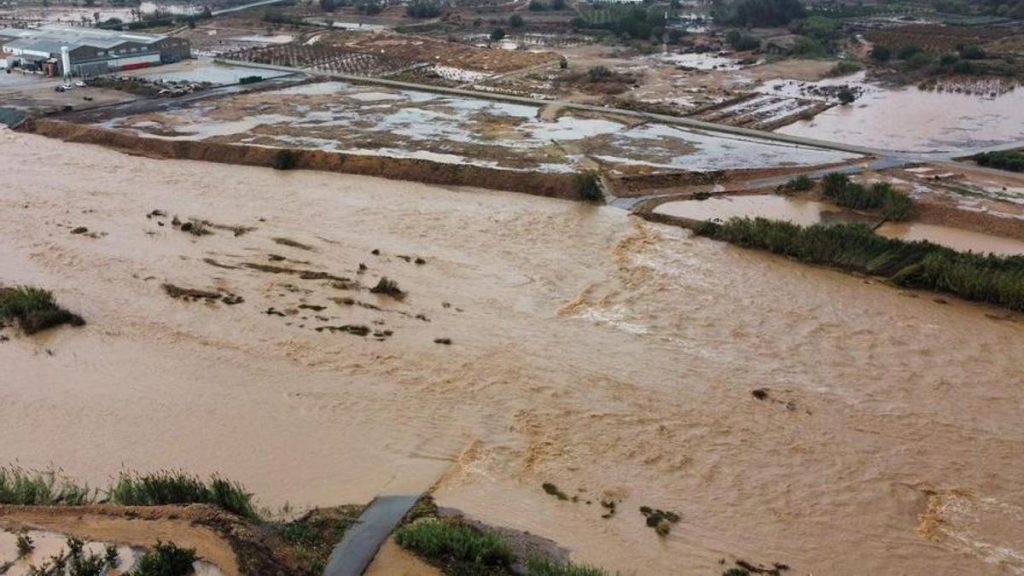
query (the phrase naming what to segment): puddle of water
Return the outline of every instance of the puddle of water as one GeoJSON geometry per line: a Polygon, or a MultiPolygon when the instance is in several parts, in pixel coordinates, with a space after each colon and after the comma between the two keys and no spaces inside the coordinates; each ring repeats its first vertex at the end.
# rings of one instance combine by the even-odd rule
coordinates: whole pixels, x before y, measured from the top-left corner
{"type": "Polygon", "coordinates": [[[733,217],[762,217],[777,220],[782,220],[805,226],[832,220],[847,213],[837,206],[817,201],[791,198],[773,195],[750,195],[748,196],[727,196],[715,197],[704,200],[688,200],[661,204],[655,208],[655,213],[697,220],[726,220],[733,217]]]}
{"type": "Polygon", "coordinates": [[[739,70],[744,67],[735,59],[707,53],[689,53],[685,54],[663,54],[657,57],[662,61],[681,66],[701,70],[715,70],[732,71],[739,70]]]}
{"type": "Polygon", "coordinates": [[[877,233],[890,238],[897,238],[910,241],[919,240],[924,240],[960,251],[970,251],[978,253],[993,253],[999,255],[1024,255],[1024,242],[1017,240],[939,225],[916,223],[887,223],[878,228],[877,233]]]}
{"type": "MultiPolygon", "coordinates": [[[[32,530],[26,532],[33,545],[31,552],[22,557],[18,558],[17,545],[18,534],[10,531],[0,530],[0,568],[9,562],[13,563],[2,573],[6,576],[28,576],[34,573],[33,570],[42,566],[54,557],[68,553],[67,536],[55,532],[32,530]]],[[[144,554],[144,549],[125,545],[116,545],[120,565],[104,572],[104,576],[120,576],[130,574],[144,554]]],[[[196,576],[222,576],[223,572],[209,562],[198,561],[193,564],[193,569],[196,576]]],[[[106,547],[111,543],[98,541],[85,541],[82,549],[88,554],[104,556],[106,547]]]]}

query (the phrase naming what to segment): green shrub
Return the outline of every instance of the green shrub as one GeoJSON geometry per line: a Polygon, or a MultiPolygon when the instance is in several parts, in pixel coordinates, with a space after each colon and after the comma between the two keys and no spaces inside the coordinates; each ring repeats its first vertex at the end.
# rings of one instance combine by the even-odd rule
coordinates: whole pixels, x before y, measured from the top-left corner
{"type": "Polygon", "coordinates": [[[26,334],[33,334],[49,328],[64,324],[69,324],[73,326],[82,326],[85,322],[81,317],[68,311],[57,304],[49,291],[38,288],[24,286],[16,288],[0,288],[0,323],[8,321],[17,321],[19,325],[26,334]]]}
{"type": "Polygon", "coordinates": [[[1024,172],[1024,153],[1017,151],[996,151],[994,152],[985,152],[974,155],[972,159],[980,165],[1014,172],[1024,172]]]}
{"type": "Polygon", "coordinates": [[[574,176],[574,188],[578,198],[587,202],[603,202],[604,197],[599,177],[596,173],[589,172],[579,173],[574,176]]]}
{"type": "Polygon", "coordinates": [[[108,495],[111,502],[124,505],[153,506],[157,505],[202,503],[214,505],[244,518],[255,521],[261,520],[250,494],[238,483],[227,480],[215,475],[207,482],[196,476],[182,472],[170,471],[163,471],[144,475],[132,473],[122,473],[111,487],[108,495]]]}
{"type": "Polygon", "coordinates": [[[793,178],[786,182],[784,189],[791,191],[808,191],[812,189],[814,185],[813,181],[807,175],[800,175],[794,178],[793,178]]]}
{"type": "Polygon", "coordinates": [[[282,149],[275,154],[273,161],[273,168],[280,170],[288,170],[293,169],[297,166],[298,160],[297,156],[292,150],[282,149]]]}
{"type": "Polygon", "coordinates": [[[906,194],[894,188],[889,183],[876,183],[868,187],[850,181],[847,175],[836,173],[830,173],[823,179],[822,190],[822,195],[842,206],[856,210],[864,210],[877,211],[887,219],[897,221],[907,220],[915,215],[917,210],[916,202],[906,194]]]}
{"type": "Polygon", "coordinates": [[[193,574],[193,563],[198,559],[194,549],[180,548],[172,543],[163,543],[158,541],[153,548],[140,559],[138,567],[131,572],[129,576],[188,576],[193,574]]]}
{"type": "Polygon", "coordinates": [[[88,487],[75,485],[55,471],[31,471],[13,467],[0,467],[0,504],[27,505],[82,505],[92,502],[92,494],[88,487]]]}
{"type": "Polygon", "coordinates": [[[422,519],[397,530],[395,537],[399,545],[442,565],[449,566],[467,565],[473,568],[498,567],[509,567],[514,559],[512,548],[500,535],[483,531],[459,522],[434,519],[422,519]]]}

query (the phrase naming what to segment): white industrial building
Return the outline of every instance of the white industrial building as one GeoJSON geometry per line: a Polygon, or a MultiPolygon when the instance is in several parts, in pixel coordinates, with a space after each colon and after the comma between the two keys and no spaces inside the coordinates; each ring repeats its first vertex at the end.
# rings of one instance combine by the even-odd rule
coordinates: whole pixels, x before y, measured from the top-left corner
{"type": "Polygon", "coordinates": [[[46,73],[53,76],[90,76],[115,71],[146,67],[179,61],[190,57],[190,46],[188,40],[165,36],[93,29],[47,26],[37,29],[0,28],[0,67],[5,68],[17,67],[46,73]]]}

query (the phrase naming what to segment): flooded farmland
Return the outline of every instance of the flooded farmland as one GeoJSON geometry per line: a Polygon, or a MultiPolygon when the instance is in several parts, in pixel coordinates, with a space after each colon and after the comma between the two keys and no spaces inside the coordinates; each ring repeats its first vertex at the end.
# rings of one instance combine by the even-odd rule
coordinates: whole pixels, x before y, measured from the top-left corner
{"type": "Polygon", "coordinates": [[[534,106],[379,87],[363,87],[337,82],[326,82],[227,98],[211,103],[199,103],[180,109],[114,118],[103,122],[104,127],[129,131],[156,138],[313,149],[406,158],[416,158],[456,164],[467,163],[490,167],[548,172],[576,172],[584,160],[597,163],[613,171],[708,170],[727,168],[738,164],[752,168],[792,165],[820,165],[856,159],[853,154],[683,129],[679,127],[590,114],[564,113],[553,119],[541,119],[538,107],[534,106]]]}
{"type": "Polygon", "coordinates": [[[703,200],[688,200],[667,202],[655,207],[654,213],[695,220],[711,220],[720,221],[735,217],[742,218],[761,217],[776,220],[782,220],[805,226],[836,220],[850,213],[835,205],[813,200],[795,199],[774,195],[743,195],[739,196],[718,196],[703,200]]]}
{"type": "Polygon", "coordinates": [[[1018,408],[1024,400],[1024,327],[990,308],[900,292],[878,283],[691,236],[687,231],[643,222],[615,209],[477,189],[457,189],[336,174],[149,159],[0,129],[0,172],[19,175],[0,188],[0,277],[7,283],[45,286],[88,321],[87,326],[0,342],[0,460],[37,468],[58,462],[70,476],[102,486],[112,470],[177,468],[240,479],[270,508],[365,502],[379,493],[438,483],[437,500],[486,522],[530,531],[568,547],[574,559],[636,574],[702,576],[721,572],[720,559],[787,563],[795,574],[1014,575],[1024,573],[1024,488],[1014,463],[1024,461],[1024,439],[1018,408]],[[176,301],[160,287],[163,283],[242,295],[238,305],[176,301]],[[645,526],[641,505],[677,511],[682,519],[664,539],[645,526]],[[197,237],[160,224],[175,215],[227,226],[197,237]],[[385,274],[407,293],[400,302],[366,290],[385,274]],[[556,500],[540,489],[547,481],[580,498],[578,502],[556,500]],[[327,327],[356,324],[372,327],[367,337],[327,327]],[[601,499],[618,502],[618,512],[605,519],[601,499]],[[157,208],[169,216],[147,218],[157,208]]]}
{"type": "Polygon", "coordinates": [[[996,91],[974,94],[953,91],[923,90],[916,87],[890,89],[863,82],[863,73],[849,77],[827,80],[817,83],[798,83],[790,81],[771,82],[761,89],[768,93],[796,95],[810,87],[852,83],[864,92],[852,105],[832,107],[810,120],[800,121],[781,128],[778,132],[791,135],[812,137],[881,149],[920,152],[959,152],[1007,143],[1024,142],[1024,89],[1018,87],[1001,93],[996,91]]]}

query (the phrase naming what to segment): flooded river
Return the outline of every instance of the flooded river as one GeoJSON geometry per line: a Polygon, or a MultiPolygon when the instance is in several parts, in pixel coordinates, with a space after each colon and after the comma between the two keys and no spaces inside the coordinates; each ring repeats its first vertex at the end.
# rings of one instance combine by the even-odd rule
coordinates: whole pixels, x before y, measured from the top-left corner
{"type": "Polygon", "coordinates": [[[946,305],[866,280],[691,236],[682,229],[645,223],[616,210],[515,194],[447,188],[329,173],[299,172],[131,157],[100,148],[0,131],[0,283],[45,286],[89,323],[30,338],[11,332],[0,348],[0,461],[31,467],[62,466],[66,473],[102,488],[118,469],[181,468],[203,474],[218,471],[242,481],[271,509],[369,501],[377,493],[422,489],[440,478],[438,501],[490,523],[531,531],[567,546],[576,559],[639,575],[706,576],[724,571],[719,561],[784,562],[797,574],[1010,575],[1024,573],[1024,429],[1019,422],[1024,396],[1024,327],[993,309],[953,301],[946,305]],[[161,283],[242,295],[241,304],[185,302],[167,296],[161,283]],[[172,215],[255,229],[193,237],[170,226],[172,215]],[[646,526],[640,505],[678,512],[682,518],[665,539],[646,526]],[[367,291],[385,274],[408,293],[401,302],[367,291]],[[545,481],[581,498],[576,502],[554,500],[540,488],[545,481]],[[343,324],[373,327],[366,338],[333,328],[343,324]],[[601,499],[617,501],[617,513],[605,519],[601,499]]]}

